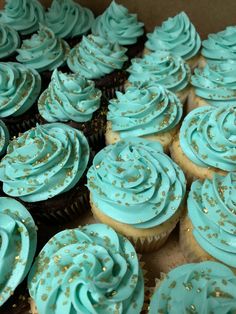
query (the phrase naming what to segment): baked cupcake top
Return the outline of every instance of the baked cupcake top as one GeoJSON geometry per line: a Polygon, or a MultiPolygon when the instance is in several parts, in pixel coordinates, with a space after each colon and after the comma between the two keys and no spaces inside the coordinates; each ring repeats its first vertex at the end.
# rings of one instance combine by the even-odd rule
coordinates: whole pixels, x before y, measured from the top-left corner
{"type": "Polygon", "coordinates": [[[155,52],[151,54],[146,55],[142,58],[135,58],[131,60],[132,64],[127,70],[130,74],[128,81],[135,85],[139,85],[145,82],[153,81],[164,86],[173,92],[179,92],[189,85],[191,75],[191,71],[189,67],[182,58],[171,54],[168,52],[161,51],[163,52],[155,52]]]}
{"type": "Polygon", "coordinates": [[[223,314],[234,313],[236,309],[236,277],[229,268],[219,263],[207,261],[200,263],[182,265],[170,271],[166,277],[157,288],[152,297],[149,312],[149,314],[164,313],[162,314],[187,313],[215,313],[223,314]]]}
{"type": "Polygon", "coordinates": [[[88,182],[88,187],[91,193],[91,198],[94,204],[105,214],[113,219],[140,229],[151,228],[159,225],[166,221],[174,215],[180,206],[185,193],[185,178],[182,171],[168,156],[163,153],[162,146],[158,142],[154,142],[139,138],[130,138],[108,146],[101,150],[94,158],[93,163],[87,174],[88,182]]]}
{"type": "Polygon", "coordinates": [[[49,312],[57,314],[62,313],[66,314],[79,313],[102,313],[139,314],[142,308],[144,297],[144,289],[143,276],[135,250],[131,243],[122,236],[118,234],[111,228],[103,224],[93,224],[77,229],[65,230],[55,235],[44,247],[37,258],[28,278],[28,285],[30,294],[36,304],[39,313],[47,313],[49,312]]]}
{"type": "Polygon", "coordinates": [[[70,48],[68,44],[63,40],[56,37],[52,30],[41,24],[38,32],[29,39],[23,41],[22,46],[17,50],[18,56],[16,57],[17,61],[26,65],[30,66],[40,72],[48,70],[51,71],[60,66],[65,62],[68,56],[70,48]]]}
{"type": "Polygon", "coordinates": [[[111,42],[118,43],[121,45],[127,45],[136,44],[137,40],[144,32],[144,23],[137,21],[137,14],[129,13],[128,9],[122,5],[118,4],[113,0],[107,9],[103,13],[103,14],[97,17],[94,22],[92,26],[92,32],[94,35],[98,35],[108,39],[111,42]]]}
{"type": "Polygon", "coordinates": [[[183,58],[183,59],[187,60],[195,56],[198,52],[201,46],[201,39],[194,26],[189,19],[185,12],[181,12],[175,16],[169,18],[163,22],[161,26],[156,26],[153,32],[146,35],[148,39],[144,45],[151,51],[162,51],[160,50],[168,51],[183,58]]]}
{"type": "Polygon", "coordinates": [[[203,167],[214,167],[226,171],[236,171],[236,161],[235,157],[236,153],[236,127],[235,123],[236,113],[236,105],[223,105],[218,108],[206,106],[195,109],[188,114],[183,121],[180,131],[180,146],[184,153],[193,163],[203,167]]]}
{"type": "Polygon", "coordinates": [[[6,154],[1,161],[0,166],[0,179],[3,183],[3,191],[7,194],[14,197],[18,197],[24,201],[29,202],[35,202],[45,200],[67,191],[74,187],[82,176],[86,168],[89,157],[89,147],[85,136],[79,131],[62,123],[53,123],[51,124],[39,125],[29,130],[10,142],[6,154]]]}
{"type": "Polygon", "coordinates": [[[120,46],[119,44],[115,43],[114,44],[99,36],[89,35],[83,37],[82,41],[73,48],[70,52],[67,62],[68,66],[72,72],[77,72],[81,75],[88,79],[97,79],[103,77],[103,76],[112,72],[117,69],[121,69],[124,63],[128,58],[124,53],[128,50],[120,46]]]}
{"type": "Polygon", "coordinates": [[[56,36],[60,38],[71,38],[82,35],[88,32],[94,20],[94,17],[92,11],[79,5],[79,4],[72,0],[53,0],[51,6],[48,10],[45,15],[45,21],[48,27],[53,30],[56,36]]]}
{"type": "Polygon", "coordinates": [[[2,306],[13,293],[15,289],[23,280],[26,276],[29,270],[33,260],[36,248],[37,237],[35,224],[32,217],[24,206],[19,202],[11,198],[5,197],[0,197],[0,237],[1,241],[0,252],[0,267],[1,271],[0,292],[0,306],[2,306]]]}
{"type": "Polygon", "coordinates": [[[39,27],[39,23],[44,23],[44,10],[42,6],[39,1],[35,0],[6,0],[5,2],[4,10],[0,10],[0,22],[3,23],[8,24],[22,35],[26,35],[31,34],[36,31],[37,31],[39,27]]]}
{"type": "Polygon", "coordinates": [[[53,72],[51,81],[47,89],[43,92],[38,101],[38,108],[39,112],[44,119],[49,122],[64,121],[68,121],[85,122],[91,120],[94,112],[100,107],[101,91],[95,87],[95,83],[86,79],[78,74],[68,74],[60,72],[57,69],[53,72]]]}
{"type": "Polygon", "coordinates": [[[182,105],[177,96],[160,85],[152,83],[154,84],[144,87],[138,87],[132,86],[127,88],[124,94],[120,92],[116,92],[117,99],[111,99],[108,108],[109,109],[107,117],[112,123],[112,131],[118,131],[121,138],[126,138],[132,136],[143,136],[153,134],[157,134],[170,131],[172,129],[178,124],[182,116],[182,105]]]}
{"type": "Polygon", "coordinates": [[[6,24],[4,24],[0,22],[0,59],[8,57],[14,53],[19,46],[20,44],[20,39],[18,33],[10,26],[6,24]]]}
{"type": "Polygon", "coordinates": [[[200,97],[206,100],[209,104],[217,107],[223,104],[236,104],[236,61],[227,60],[229,61],[222,62],[217,65],[213,66],[206,65],[203,69],[195,68],[194,74],[191,78],[191,82],[195,89],[195,94],[200,97]]]}
{"type": "Polygon", "coordinates": [[[9,143],[9,141],[10,137],[9,132],[5,124],[1,119],[0,122],[0,155],[4,154],[9,143]]]}
{"type": "Polygon", "coordinates": [[[236,173],[230,173],[225,177],[216,174],[212,180],[196,181],[192,184],[188,199],[188,215],[193,225],[193,234],[196,240],[203,249],[218,260],[228,265],[236,268],[236,261],[235,257],[236,251],[236,173]]]}
{"type": "Polygon", "coordinates": [[[203,47],[201,52],[204,57],[206,58],[208,63],[221,63],[222,61],[235,60],[236,60],[236,52],[235,48],[236,42],[236,26],[229,26],[224,30],[214,34],[210,34],[208,35],[208,39],[203,41],[202,44],[203,47]]]}
{"type": "Polygon", "coordinates": [[[20,115],[27,111],[34,103],[40,92],[41,88],[41,79],[39,73],[32,68],[16,63],[7,62],[5,63],[0,63],[0,117],[3,118],[11,116],[15,117],[20,115]]]}

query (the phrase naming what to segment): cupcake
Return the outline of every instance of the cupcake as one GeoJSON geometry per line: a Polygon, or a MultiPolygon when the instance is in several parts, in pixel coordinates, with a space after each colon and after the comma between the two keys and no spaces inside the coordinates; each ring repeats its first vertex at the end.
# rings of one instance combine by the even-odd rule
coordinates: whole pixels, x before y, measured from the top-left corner
{"type": "Polygon", "coordinates": [[[96,88],[94,82],[86,79],[78,74],[68,74],[60,72],[57,69],[53,72],[51,81],[47,89],[43,92],[38,101],[38,108],[39,112],[42,117],[43,122],[63,122],[72,126],[82,131],[87,138],[94,151],[104,147],[104,136],[106,124],[106,114],[105,109],[101,108],[101,96],[102,94],[100,90],[96,88]]]}
{"type": "Polygon", "coordinates": [[[27,275],[33,261],[36,248],[37,237],[35,224],[31,216],[25,207],[19,202],[11,198],[5,197],[0,197],[0,233],[1,237],[0,258],[1,273],[0,282],[0,308],[13,294],[16,288],[23,280],[27,275]]]}
{"type": "Polygon", "coordinates": [[[163,22],[161,26],[156,26],[152,33],[147,34],[147,40],[145,44],[145,53],[149,53],[155,51],[168,51],[173,54],[179,56],[185,60],[189,65],[192,69],[196,67],[198,63],[199,56],[199,52],[201,45],[201,39],[194,26],[189,19],[185,12],[181,12],[175,16],[170,18],[163,22]]]}
{"type": "Polygon", "coordinates": [[[39,23],[44,23],[44,9],[40,2],[36,0],[6,0],[5,3],[4,9],[0,11],[0,23],[8,24],[10,26],[20,33],[22,39],[27,38],[31,34],[35,32],[39,29],[39,23]]]}
{"type": "Polygon", "coordinates": [[[192,110],[197,107],[208,105],[219,107],[223,104],[236,104],[236,61],[229,60],[214,66],[210,66],[207,64],[204,68],[200,69],[200,68],[195,69],[194,75],[191,78],[191,82],[193,87],[189,94],[187,108],[188,112],[192,110]]]}
{"type": "Polygon", "coordinates": [[[125,313],[139,314],[142,308],[144,299],[144,284],[142,272],[135,250],[129,241],[104,224],[92,224],[81,228],[65,230],[55,235],[44,247],[37,258],[32,268],[28,278],[28,285],[31,298],[31,302],[33,313],[36,313],[34,304],[37,307],[38,313],[101,313],[105,314],[112,313],[125,313]]]}
{"type": "Polygon", "coordinates": [[[38,32],[29,39],[23,41],[22,46],[17,50],[18,54],[16,58],[18,62],[26,65],[31,67],[40,72],[43,77],[43,81],[46,88],[50,80],[52,70],[64,65],[69,53],[70,48],[68,44],[63,40],[56,37],[52,30],[41,24],[38,32]]]}
{"type": "Polygon", "coordinates": [[[83,175],[87,166],[89,157],[89,147],[86,139],[81,132],[67,125],[60,123],[51,123],[53,124],[38,125],[34,128],[29,130],[10,142],[6,154],[0,162],[0,179],[3,183],[3,189],[4,193],[10,196],[16,197],[23,201],[36,219],[69,220],[76,216],[77,217],[81,211],[86,209],[87,192],[84,186],[84,182],[83,175]]]}
{"type": "Polygon", "coordinates": [[[187,211],[186,215],[181,222],[180,235],[180,246],[185,257],[188,262],[198,262],[206,260],[217,260],[232,268],[236,273],[236,186],[236,172],[231,172],[226,177],[215,174],[211,180],[207,179],[202,182],[198,180],[192,184],[187,203],[187,211]]]}
{"type": "Polygon", "coordinates": [[[0,22],[0,60],[6,61],[10,61],[13,54],[14,55],[16,51],[16,50],[20,45],[20,38],[17,32],[10,26],[6,24],[4,24],[0,22]]]}
{"type": "Polygon", "coordinates": [[[168,156],[163,153],[160,143],[138,138],[131,138],[129,139],[120,141],[115,144],[107,146],[94,157],[92,166],[89,169],[87,174],[90,197],[91,209],[96,219],[109,225],[122,234],[128,237],[134,244],[137,250],[141,252],[157,250],[166,240],[176,225],[181,214],[182,204],[185,192],[185,177],[181,170],[168,156]]]}
{"type": "Polygon", "coordinates": [[[68,66],[73,73],[78,73],[88,79],[94,80],[97,88],[101,89],[105,97],[111,98],[115,95],[115,91],[123,88],[123,85],[126,79],[126,74],[123,68],[124,64],[127,60],[127,56],[125,55],[126,49],[122,47],[117,43],[112,43],[99,36],[89,35],[83,37],[82,41],[71,50],[67,62],[68,66]]]}
{"type": "Polygon", "coordinates": [[[1,119],[0,122],[0,156],[4,154],[9,143],[10,136],[9,133],[8,129],[5,124],[1,119]]]}
{"type": "Polygon", "coordinates": [[[53,0],[51,6],[48,10],[45,15],[45,22],[48,27],[53,30],[56,36],[64,39],[68,42],[71,47],[75,46],[81,39],[82,35],[87,34],[89,31],[94,20],[94,16],[91,10],[83,7],[76,2],[72,0],[53,0]]]}
{"type": "Polygon", "coordinates": [[[225,175],[229,172],[236,171],[236,161],[235,157],[236,147],[236,130],[235,121],[236,109],[235,105],[222,105],[219,109],[212,106],[207,106],[198,108],[190,112],[184,119],[179,133],[173,141],[170,149],[172,158],[183,169],[189,184],[195,179],[211,179],[214,173],[225,175]]]}
{"type": "Polygon", "coordinates": [[[182,265],[170,271],[166,277],[157,284],[157,288],[152,296],[148,314],[164,313],[162,314],[189,313],[207,313],[222,314],[235,313],[236,309],[236,278],[232,271],[227,267],[219,263],[213,262],[204,262],[196,264],[188,264],[182,265]]]}
{"type": "Polygon", "coordinates": [[[118,92],[116,93],[117,99],[110,100],[109,109],[107,117],[108,121],[106,135],[106,144],[112,144],[121,139],[127,139],[134,136],[143,137],[147,139],[160,142],[163,146],[165,152],[168,152],[170,144],[179,127],[179,123],[182,116],[182,104],[175,94],[169,91],[162,86],[154,83],[151,85],[144,87],[140,87],[132,86],[127,88],[124,94],[118,92]]]}
{"type": "Polygon", "coordinates": [[[130,84],[138,86],[149,83],[151,81],[153,81],[164,86],[168,89],[176,94],[180,99],[183,104],[187,99],[189,91],[189,84],[191,75],[191,71],[189,67],[182,58],[171,54],[168,52],[161,51],[163,52],[155,52],[151,54],[146,55],[142,58],[136,58],[131,61],[131,66],[126,70],[130,73],[127,84],[130,84]]]}
{"type": "Polygon", "coordinates": [[[236,42],[236,26],[229,26],[224,30],[214,34],[210,34],[208,35],[208,39],[203,41],[202,44],[203,47],[201,53],[202,54],[200,66],[203,67],[207,64],[205,63],[216,65],[214,64],[219,64],[223,61],[233,60],[236,61],[236,52],[235,48],[236,42]]]}
{"type": "Polygon", "coordinates": [[[34,104],[41,90],[41,79],[39,73],[32,68],[16,63],[7,62],[5,63],[0,63],[0,117],[6,124],[9,129],[11,135],[16,135],[20,132],[22,132],[35,125],[37,118],[37,106],[34,104]]]}
{"type": "Polygon", "coordinates": [[[104,11],[102,15],[98,16],[95,20],[92,26],[92,32],[94,35],[103,37],[108,39],[108,41],[119,44],[127,48],[127,54],[130,59],[133,58],[141,53],[144,47],[144,44],[146,37],[144,34],[144,23],[137,21],[137,14],[129,13],[128,9],[122,5],[117,3],[113,0],[110,4],[108,8],[104,11]]]}

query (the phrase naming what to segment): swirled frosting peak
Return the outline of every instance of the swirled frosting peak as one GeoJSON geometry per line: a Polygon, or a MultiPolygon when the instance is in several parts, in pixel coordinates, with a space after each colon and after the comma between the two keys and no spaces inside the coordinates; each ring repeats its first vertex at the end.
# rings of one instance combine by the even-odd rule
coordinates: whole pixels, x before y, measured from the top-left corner
{"type": "Polygon", "coordinates": [[[0,63],[0,117],[3,118],[10,116],[18,116],[22,114],[28,110],[34,103],[40,92],[41,88],[41,79],[39,73],[33,69],[17,63],[5,62],[7,63],[0,63]]]}
{"type": "Polygon", "coordinates": [[[45,16],[46,23],[50,29],[52,29],[57,37],[64,38],[70,38],[82,35],[88,32],[94,20],[94,17],[92,11],[88,9],[83,7],[74,1],[72,0],[53,0],[52,4],[45,16]]]}
{"type": "Polygon", "coordinates": [[[223,104],[236,104],[236,60],[227,60],[229,61],[222,62],[217,65],[211,66],[207,65],[202,69],[196,68],[194,74],[191,78],[191,82],[195,89],[195,94],[200,97],[208,101],[209,105],[217,106],[221,106],[223,104]]]}
{"type": "Polygon", "coordinates": [[[66,314],[84,313],[89,314],[109,313],[130,314],[139,314],[142,308],[144,297],[144,286],[142,273],[135,250],[131,243],[112,229],[106,225],[100,224],[92,224],[78,229],[65,230],[55,235],[44,247],[37,258],[28,278],[28,285],[31,297],[34,299],[39,313],[66,314]]]}
{"type": "Polygon", "coordinates": [[[0,308],[13,293],[15,289],[23,280],[26,276],[29,270],[33,260],[36,248],[37,237],[35,224],[31,216],[25,207],[19,202],[11,198],[5,197],[0,197],[0,308]]]}
{"type": "Polygon", "coordinates": [[[182,105],[177,96],[160,85],[155,84],[144,87],[131,87],[127,88],[125,93],[118,92],[116,93],[117,99],[110,100],[109,111],[107,117],[112,123],[112,131],[118,131],[121,138],[124,138],[132,136],[141,136],[166,132],[174,128],[180,121],[182,114],[182,105]]]}
{"type": "Polygon", "coordinates": [[[171,54],[168,52],[160,51],[162,52],[156,52],[146,55],[142,58],[136,58],[132,60],[132,65],[127,69],[130,74],[128,81],[136,85],[139,85],[146,82],[153,81],[164,86],[173,92],[178,92],[184,89],[189,84],[191,73],[190,67],[186,64],[182,58],[171,54]]]}
{"type": "Polygon", "coordinates": [[[38,33],[34,34],[31,38],[23,41],[21,48],[17,50],[18,52],[17,61],[24,64],[32,67],[40,72],[48,70],[51,71],[60,66],[63,65],[67,58],[70,50],[69,45],[63,40],[56,37],[52,30],[45,26],[41,25],[40,26],[38,33]]]}
{"type": "Polygon", "coordinates": [[[0,179],[3,183],[3,191],[10,196],[18,197],[24,201],[29,202],[35,202],[47,199],[67,191],[75,186],[85,171],[89,157],[89,147],[86,139],[81,132],[71,127],[61,123],[51,123],[53,124],[38,125],[24,133],[10,143],[7,150],[7,153],[1,161],[0,166],[0,179]]]}
{"type": "Polygon", "coordinates": [[[145,45],[149,50],[154,51],[161,51],[159,50],[169,51],[174,54],[179,56],[186,60],[187,60],[195,56],[198,52],[200,48],[201,44],[201,40],[199,35],[196,31],[194,26],[189,19],[187,15],[183,11],[175,16],[170,18],[163,22],[161,26],[157,26],[152,33],[147,34],[148,39],[145,45]]]}
{"type": "Polygon", "coordinates": [[[235,313],[236,309],[236,277],[232,271],[227,267],[220,263],[207,261],[202,263],[182,265],[170,271],[164,280],[154,293],[151,299],[149,314],[154,314],[158,313],[165,314],[187,313],[192,314],[198,313],[205,314],[224,314],[235,313]]]}
{"type": "Polygon", "coordinates": [[[78,73],[83,76],[89,79],[95,79],[103,77],[103,76],[112,72],[117,69],[122,69],[124,62],[128,59],[125,53],[127,50],[126,48],[122,47],[117,43],[112,43],[108,41],[104,38],[99,36],[89,35],[83,37],[82,41],[72,49],[69,55],[67,62],[69,67],[72,72],[78,73]]]}
{"type": "Polygon", "coordinates": [[[1,119],[0,121],[0,155],[4,154],[6,150],[7,146],[9,142],[10,137],[9,132],[5,124],[1,119]]]}
{"type": "Polygon", "coordinates": [[[0,11],[0,23],[4,23],[9,25],[21,34],[26,35],[30,34],[38,30],[39,26],[39,23],[44,23],[44,11],[43,7],[38,0],[7,0],[4,9],[0,11]]]}
{"type": "Polygon", "coordinates": [[[110,145],[101,150],[94,158],[93,163],[87,174],[88,182],[88,187],[91,193],[92,200],[99,209],[106,215],[117,221],[131,225],[137,228],[151,228],[163,223],[174,215],[179,208],[183,199],[185,192],[185,178],[182,171],[168,156],[163,153],[161,144],[143,139],[142,138],[131,138],[117,142],[116,144],[110,145]]]}
{"type": "Polygon", "coordinates": [[[231,172],[225,177],[216,174],[212,180],[196,181],[192,184],[188,199],[188,215],[193,225],[193,235],[200,246],[212,256],[225,264],[236,268],[236,261],[235,257],[236,251],[236,173],[231,172]]]}
{"type": "Polygon", "coordinates": [[[185,154],[193,163],[203,167],[214,167],[226,171],[236,171],[236,107],[235,105],[222,105],[221,107],[217,108],[209,106],[198,108],[192,111],[185,117],[180,130],[180,146],[185,154]]]}
{"type": "Polygon", "coordinates": [[[85,122],[91,120],[94,112],[98,109],[100,105],[101,91],[95,87],[94,81],[89,81],[78,74],[68,74],[60,72],[56,69],[53,73],[51,82],[48,87],[39,98],[38,104],[38,108],[41,115],[47,122],[67,121],[85,122]]]}
{"type": "Polygon", "coordinates": [[[236,51],[235,47],[236,43],[236,26],[229,26],[224,30],[214,34],[209,34],[208,39],[203,41],[202,44],[203,47],[201,52],[203,56],[207,59],[207,62],[213,64],[217,63],[221,63],[223,61],[232,60],[236,60],[236,51]]]}
{"type": "Polygon", "coordinates": [[[104,13],[96,18],[92,26],[92,32],[94,35],[98,35],[106,38],[110,41],[119,43],[121,45],[129,45],[137,43],[137,38],[143,35],[144,31],[143,26],[145,25],[141,22],[138,22],[136,14],[129,13],[128,9],[122,5],[118,4],[113,0],[108,8],[104,12],[104,13]]]}
{"type": "Polygon", "coordinates": [[[20,39],[18,34],[13,28],[6,24],[4,24],[0,22],[0,59],[5,58],[13,54],[19,46],[20,44],[20,39]]]}

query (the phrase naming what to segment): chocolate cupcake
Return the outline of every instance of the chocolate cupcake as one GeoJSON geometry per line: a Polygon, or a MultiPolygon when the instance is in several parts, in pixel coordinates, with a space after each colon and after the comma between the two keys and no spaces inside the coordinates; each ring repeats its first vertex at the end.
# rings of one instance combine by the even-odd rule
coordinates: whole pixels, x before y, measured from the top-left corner
{"type": "Polygon", "coordinates": [[[51,81],[48,88],[43,92],[38,101],[38,109],[43,121],[50,122],[63,122],[72,126],[77,129],[81,130],[87,138],[92,149],[96,151],[105,146],[104,139],[104,135],[106,124],[106,111],[104,107],[101,103],[101,98],[102,94],[100,90],[96,88],[94,82],[86,79],[78,74],[68,74],[57,71],[59,70],[54,70],[51,81]]]}
{"type": "Polygon", "coordinates": [[[92,32],[94,35],[101,36],[108,39],[110,42],[117,43],[127,48],[127,54],[130,60],[131,59],[137,56],[141,55],[144,47],[144,43],[146,39],[144,32],[144,23],[137,21],[137,15],[129,12],[127,8],[120,4],[118,4],[113,0],[107,9],[101,15],[96,18],[92,26],[92,32]]]}
{"type": "Polygon", "coordinates": [[[37,107],[35,102],[41,90],[41,79],[39,73],[32,68],[16,63],[7,62],[5,63],[0,63],[0,82],[1,80],[0,89],[0,118],[4,121],[8,128],[11,135],[12,136],[18,135],[19,132],[22,132],[35,125],[37,121],[37,107]]]}
{"type": "Polygon", "coordinates": [[[31,67],[40,72],[42,77],[43,87],[46,89],[50,81],[51,75],[53,70],[64,65],[68,56],[70,49],[68,44],[63,40],[56,37],[52,30],[51,30],[45,26],[40,25],[38,32],[31,37],[29,40],[24,40],[20,49],[17,49],[18,54],[16,58],[18,62],[31,67]]]}
{"type": "Polygon", "coordinates": [[[29,130],[10,142],[6,154],[1,161],[0,166],[0,179],[3,183],[3,191],[8,195],[18,198],[24,202],[32,214],[37,219],[51,219],[51,221],[60,220],[64,222],[78,216],[80,212],[86,209],[87,190],[84,186],[84,180],[83,176],[89,160],[89,147],[86,139],[81,132],[71,127],[61,123],[51,123],[53,124],[38,125],[34,128],[29,130]]]}
{"type": "Polygon", "coordinates": [[[16,50],[20,45],[20,38],[17,32],[10,26],[6,24],[4,24],[0,22],[0,60],[5,61],[13,61],[16,50]]]}
{"type": "Polygon", "coordinates": [[[9,132],[5,124],[1,119],[0,122],[0,156],[4,154],[9,143],[9,141],[10,137],[9,132]]]}
{"type": "Polygon", "coordinates": [[[91,10],[87,8],[83,7],[76,2],[72,0],[53,0],[51,6],[48,10],[45,15],[45,22],[48,27],[53,30],[57,37],[65,39],[71,47],[74,47],[81,39],[83,35],[88,33],[94,20],[94,16],[91,10]]]}
{"type": "Polygon", "coordinates": [[[44,9],[40,2],[36,0],[6,0],[5,3],[4,9],[0,11],[0,22],[10,25],[13,28],[20,33],[22,39],[25,39],[29,37],[29,35],[35,32],[39,29],[39,23],[44,23],[44,9]]]}
{"type": "Polygon", "coordinates": [[[126,73],[123,69],[124,65],[128,58],[125,54],[126,53],[126,49],[117,43],[112,43],[100,36],[89,35],[83,37],[82,41],[71,50],[68,58],[67,63],[71,71],[75,73],[78,73],[88,79],[91,79],[95,81],[95,86],[102,90],[104,96],[109,99],[115,97],[115,90],[122,90],[126,79],[126,73]]]}

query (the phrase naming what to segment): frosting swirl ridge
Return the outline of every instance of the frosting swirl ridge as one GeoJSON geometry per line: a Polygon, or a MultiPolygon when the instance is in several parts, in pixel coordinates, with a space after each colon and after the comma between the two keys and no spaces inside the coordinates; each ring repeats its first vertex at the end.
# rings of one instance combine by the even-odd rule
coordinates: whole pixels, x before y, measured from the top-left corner
{"type": "Polygon", "coordinates": [[[180,130],[180,146],[187,157],[196,164],[202,167],[214,167],[226,171],[236,171],[236,161],[235,157],[236,153],[236,127],[235,123],[236,119],[236,105],[223,105],[218,108],[207,106],[198,108],[192,111],[185,117],[180,130]]]}
{"type": "Polygon", "coordinates": [[[159,50],[169,51],[174,54],[179,56],[186,60],[187,60],[195,56],[198,52],[200,48],[201,44],[201,40],[199,35],[196,31],[194,25],[190,21],[186,13],[182,12],[175,16],[170,18],[163,22],[161,26],[157,26],[152,33],[147,34],[148,39],[145,45],[149,50],[154,51],[161,51],[159,50]]]}
{"type": "Polygon", "coordinates": [[[5,197],[0,197],[0,271],[1,274],[0,279],[0,306],[4,304],[14,291],[17,286],[21,283],[26,276],[29,270],[35,254],[37,238],[36,227],[32,217],[23,205],[19,202],[11,198],[5,197]]]}
{"type": "Polygon", "coordinates": [[[107,117],[112,123],[112,131],[119,131],[120,138],[124,138],[132,136],[141,136],[166,132],[174,128],[180,121],[182,114],[182,105],[177,96],[160,85],[150,83],[150,85],[146,87],[141,87],[141,88],[133,86],[127,88],[125,93],[116,92],[117,99],[110,100],[109,109],[107,117]]]}
{"type": "Polygon", "coordinates": [[[9,143],[7,153],[1,161],[0,166],[0,179],[3,183],[3,191],[10,196],[18,197],[24,201],[29,202],[35,202],[47,199],[67,191],[74,187],[85,171],[89,157],[89,148],[88,143],[84,135],[79,131],[62,123],[51,123],[53,124],[37,125],[9,143]]]}
{"type": "Polygon", "coordinates": [[[19,46],[20,44],[20,39],[18,34],[13,28],[8,25],[4,24],[0,22],[0,59],[3,58],[7,57],[13,54],[19,46]]]}
{"type": "Polygon", "coordinates": [[[183,199],[185,192],[185,178],[182,171],[168,156],[163,153],[161,144],[143,139],[139,138],[129,138],[108,146],[103,149],[94,157],[93,164],[90,168],[87,174],[88,182],[88,187],[91,193],[92,200],[96,206],[108,216],[120,222],[129,224],[137,228],[145,229],[157,226],[172,217],[179,208],[183,199]]]}
{"type": "Polygon", "coordinates": [[[0,155],[4,154],[8,145],[10,137],[9,132],[5,124],[1,119],[0,121],[0,155]]]}
{"type": "Polygon", "coordinates": [[[31,297],[35,300],[39,313],[71,314],[76,313],[98,314],[103,313],[139,314],[142,308],[144,297],[144,286],[142,273],[135,250],[131,243],[112,229],[106,225],[100,224],[93,224],[77,229],[65,230],[57,234],[44,246],[31,270],[28,280],[28,284],[31,297]],[[52,289],[45,289],[50,286],[52,289]]]}
{"type": "Polygon", "coordinates": [[[60,72],[57,69],[53,72],[51,81],[48,88],[41,95],[38,102],[38,106],[39,112],[44,119],[49,122],[64,121],[68,121],[85,122],[91,120],[94,112],[100,107],[101,91],[95,87],[94,81],[89,81],[78,74],[68,74],[60,72]]]}

